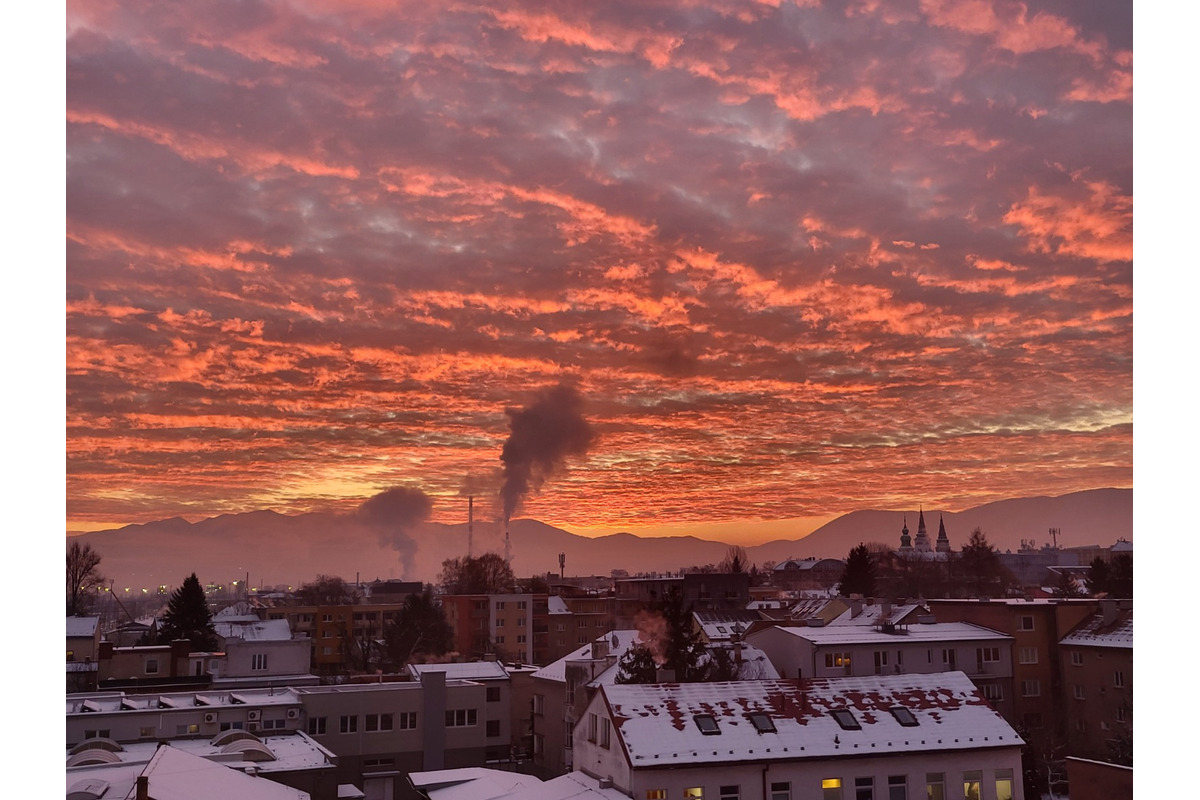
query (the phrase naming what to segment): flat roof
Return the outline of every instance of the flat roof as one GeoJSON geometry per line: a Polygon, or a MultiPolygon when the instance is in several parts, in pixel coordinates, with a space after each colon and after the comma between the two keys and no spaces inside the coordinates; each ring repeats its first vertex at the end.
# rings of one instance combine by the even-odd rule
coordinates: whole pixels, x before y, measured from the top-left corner
{"type": "Polygon", "coordinates": [[[869,626],[849,625],[827,625],[822,627],[790,626],[774,626],[749,634],[746,639],[751,639],[770,630],[779,630],[821,646],[825,645],[879,643],[897,644],[911,642],[975,641],[983,640],[1012,641],[1013,637],[975,624],[963,622],[946,622],[942,623],[914,624],[905,628],[897,628],[895,633],[887,633],[869,626]]]}

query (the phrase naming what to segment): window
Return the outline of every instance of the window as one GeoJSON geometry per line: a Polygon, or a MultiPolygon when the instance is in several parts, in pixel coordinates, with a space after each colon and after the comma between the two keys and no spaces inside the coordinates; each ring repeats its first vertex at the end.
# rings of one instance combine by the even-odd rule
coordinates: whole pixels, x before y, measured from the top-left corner
{"type": "Polygon", "coordinates": [[[1084,686],[1080,684],[1073,684],[1073,696],[1077,699],[1085,699],[1085,693],[1084,686]]]}
{"type": "Polygon", "coordinates": [[[1033,615],[1023,615],[1020,619],[1018,629],[1022,631],[1031,631],[1035,630],[1035,621],[1033,615]]]}
{"type": "Polygon", "coordinates": [[[199,724],[188,724],[186,725],[176,725],[176,731],[177,735],[183,735],[199,733],[199,724]]]}
{"type": "Polygon", "coordinates": [[[66,661],[71,662],[75,660],[74,651],[69,648],[66,652],[66,661]]]}
{"type": "Polygon", "coordinates": [[[487,720],[485,728],[486,736],[489,738],[495,738],[501,736],[500,720],[487,720]]]}
{"type": "Polygon", "coordinates": [[[842,800],[842,782],[840,778],[822,779],[822,800],[842,800]]]}
{"type": "Polygon", "coordinates": [[[384,714],[367,714],[365,720],[365,731],[370,732],[389,731],[394,729],[394,717],[392,713],[384,714]]]}
{"type": "Polygon", "coordinates": [[[980,687],[982,691],[984,698],[990,701],[1001,701],[1004,699],[1003,694],[1003,688],[1001,684],[984,684],[980,687]]]}
{"type": "Polygon", "coordinates": [[[904,775],[894,775],[888,777],[888,800],[908,800],[907,785],[907,777],[904,775]]]}
{"type": "Polygon", "coordinates": [[[327,656],[332,654],[332,647],[326,646],[322,648],[322,654],[327,656]]]}
{"type": "Polygon", "coordinates": [[[847,668],[851,667],[851,657],[849,653],[825,653],[825,667],[832,668],[843,667],[847,668]]]}
{"type": "Polygon", "coordinates": [[[564,747],[571,750],[573,747],[573,738],[574,724],[568,720],[564,720],[564,747]]]}
{"type": "Polygon", "coordinates": [[[887,671],[888,661],[888,651],[874,651],[874,664],[875,674],[882,674],[887,671]]]}
{"type": "Polygon", "coordinates": [[[759,733],[772,733],[777,732],[772,720],[769,714],[758,712],[748,714],[749,719],[759,733]]]}
{"type": "Polygon", "coordinates": [[[240,721],[234,722],[221,722],[218,730],[222,732],[230,730],[244,730],[244,722],[240,721]]]}
{"type": "Polygon", "coordinates": [[[506,605],[505,601],[497,601],[495,606],[497,610],[504,610],[506,605]]]}
{"type": "Polygon", "coordinates": [[[874,781],[873,777],[855,777],[855,800],[874,800],[874,781]]]}
{"type": "Polygon", "coordinates": [[[445,711],[445,723],[446,727],[460,727],[475,726],[477,723],[477,709],[458,709],[445,711]]]}
{"type": "Polygon", "coordinates": [[[1120,688],[1125,686],[1124,672],[1120,670],[1116,670],[1114,673],[1114,687],[1120,688]]]}
{"type": "Polygon", "coordinates": [[[344,734],[357,732],[358,726],[358,717],[355,715],[344,715],[340,717],[340,732],[344,734]]]}
{"type": "Polygon", "coordinates": [[[417,712],[399,712],[398,717],[398,727],[402,730],[409,730],[416,729],[417,725],[417,712]]]}
{"type": "Polygon", "coordinates": [[[504,627],[505,625],[505,620],[504,618],[500,618],[495,621],[496,627],[504,627]]]}
{"type": "Polygon", "coordinates": [[[926,780],[927,800],[945,800],[944,779],[944,773],[927,773],[926,780]]]}
{"type": "Polygon", "coordinates": [[[949,648],[942,650],[942,664],[952,670],[956,668],[956,650],[949,648]]]}
{"type": "MultiPolygon", "coordinates": [[[[98,729],[96,730],[85,730],[84,735],[84,739],[99,738],[111,738],[111,729],[98,729]]],[[[191,726],[177,726],[180,728],[195,728],[195,730],[190,730],[187,732],[198,732],[198,726],[193,725],[191,726]]]]}
{"type": "Polygon", "coordinates": [[[1082,719],[1077,719],[1075,724],[1075,728],[1077,732],[1082,733],[1086,733],[1086,720],[1082,719]]]}
{"type": "Polygon", "coordinates": [[[652,789],[646,791],[646,800],[667,800],[667,790],[663,789],[652,789]]]}
{"type": "Polygon", "coordinates": [[[996,800],[1013,800],[1013,773],[1011,769],[1001,769],[995,771],[995,794],[996,800]]]}
{"type": "Polygon", "coordinates": [[[611,724],[609,719],[606,718],[601,720],[600,727],[600,739],[599,743],[602,748],[609,749],[611,745],[611,724]]]}
{"type": "Polygon", "coordinates": [[[501,698],[501,691],[499,686],[492,686],[486,688],[486,702],[499,702],[501,698]]]}
{"type": "Polygon", "coordinates": [[[1125,722],[1127,718],[1126,706],[1123,703],[1117,707],[1116,712],[1116,720],[1120,722],[1125,722]]]}
{"type": "Polygon", "coordinates": [[[263,653],[254,653],[252,657],[251,669],[260,671],[267,669],[267,654],[263,653]]]}
{"type": "Polygon", "coordinates": [[[908,708],[901,707],[892,707],[890,712],[901,725],[907,727],[914,727],[919,725],[918,721],[908,708]]]}
{"type": "Polygon", "coordinates": [[[1035,647],[1022,647],[1019,651],[1019,663],[1024,664],[1037,664],[1039,661],[1038,649],[1035,647]]]}
{"type": "Polygon", "coordinates": [[[694,716],[694,720],[697,726],[704,735],[719,735],[721,731],[717,722],[714,716],[710,714],[698,714],[694,716]]]}
{"type": "Polygon", "coordinates": [[[527,640],[525,634],[518,634],[517,637],[517,644],[525,644],[527,640]]]}
{"type": "Polygon", "coordinates": [[[1023,680],[1021,683],[1022,697],[1036,697],[1040,696],[1040,681],[1035,679],[1031,679],[1029,680],[1023,680]]]}
{"type": "Polygon", "coordinates": [[[829,712],[843,730],[861,730],[861,725],[854,716],[852,712],[845,709],[839,709],[829,712]]]}
{"type": "Polygon", "coordinates": [[[703,800],[703,787],[692,787],[684,789],[683,797],[687,800],[703,800]]]}
{"type": "Polygon", "coordinates": [[[517,610],[526,610],[527,606],[527,601],[517,601],[517,610]]]}
{"type": "Polygon", "coordinates": [[[770,800],[791,800],[791,786],[790,782],[772,782],[770,785],[770,800]]]}
{"type": "Polygon", "coordinates": [[[281,719],[277,719],[273,720],[263,720],[262,727],[266,730],[281,730],[285,729],[285,720],[281,719]]]}
{"type": "Polygon", "coordinates": [[[982,647],[977,649],[977,663],[988,663],[999,662],[1000,658],[1000,651],[998,647],[982,647]]]}
{"type": "Polygon", "coordinates": [[[150,726],[146,727],[139,727],[139,737],[145,738],[146,737],[151,737],[155,736],[156,730],[155,726],[150,726]]]}
{"type": "Polygon", "coordinates": [[[327,733],[327,717],[310,717],[308,721],[308,731],[309,735],[323,735],[327,733]]]}
{"type": "Polygon", "coordinates": [[[533,713],[537,715],[544,715],[544,696],[536,693],[533,697],[533,713]]]}
{"type": "Polygon", "coordinates": [[[965,771],[963,774],[963,788],[964,800],[981,800],[982,771],[965,771]]]}
{"type": "Polygon", "coordinates": [[[322,621],[328,623],[333,621],[333,618],[331,614],[322,614],[322,621]]]}
{"type": "Polygon", "coordinates": [[[1071,651],[1070,656],[1070,661],[1072,665],[1078,666],[1082,666],[1084,662],[1083,653],[1077,650],[1075,651],[1071,651]]]}
{"type": "Polygon", "coordinates": [[[719,800],[740,800],[740,786],[736,785],[723,785],[719,787],[719,800]]]}
{"type": "Polygon", "coordinates": [[[152,675],[159,673],[159,664],[157,658],[147,658],[144,666],[145,674],[152,675]]]}

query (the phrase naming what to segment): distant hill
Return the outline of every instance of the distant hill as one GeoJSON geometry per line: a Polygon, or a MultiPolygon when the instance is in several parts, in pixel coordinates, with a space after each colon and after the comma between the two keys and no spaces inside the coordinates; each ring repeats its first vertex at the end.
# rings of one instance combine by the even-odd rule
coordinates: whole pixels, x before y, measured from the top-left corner
{"type": "MultiPolygon", "coordinates": [[[[321,573],[366,580],[394,578],[435,581],[444,559],[467,553],[467,524],[424,523],[409,529],[386,529],[352,515],[317,513],[286,516],[268,510],[210,518],[193,524],[178,518],[80,535],[103,555],[102,572],[122,585],[152,587],[163,583],[174,588],[194,570],[203,582],[224,582],[249,577],[252,585],[299,584],[321,573]]],[[[1036,539],[1039,545],[1049,541],[1048,528],[1061,528],[1061,546],[1110,545],[1120,536],[1132,541],[1132,489],[1099,489],[1052,498],[1040,497],[1001,501],[958,512],[924,511],[930,537],[936,537],[939,518],[943,516],[952,547],[959,550],[977,525],[999,550],[1016,549],[1021,539],[1036,539]]],[[[514,569],[519,576],[558,571],[558,553],[566,554],[566,574],[607,574],[616,567],[630,572],[667,571],[721,561],[728,545],[692,537],[640,537],[627,532],[591,539],[530,519],[517,519],[510,526],[514,569]]],[[[753,562],[811,556],[844,558],[850,548],[862,541],[898,545],[905,513],[911,533],[916,534],[917,512],[865,510],[843,515],[801,539],[781,540],[746,548],[753,562]]],[[[474,523],[473,553],[503,552],[503,528],[498,522],[474,523]]]]}

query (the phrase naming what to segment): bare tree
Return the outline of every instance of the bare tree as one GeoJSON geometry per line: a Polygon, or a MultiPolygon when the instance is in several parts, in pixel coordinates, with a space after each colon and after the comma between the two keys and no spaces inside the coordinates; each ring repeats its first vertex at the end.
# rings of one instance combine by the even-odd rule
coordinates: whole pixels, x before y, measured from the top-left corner
{"type": "Polygon", "coordinates": [[[91,592],[105,580],[98,569],[102,557],[88,544],[82,544],[75,538],[68,546],[66,556],[66,616],[74,616],[86,613],[89,609],[93,598],[91,592]]]}
{"type": "Polygon", "coordinates": [[[735,545],[730,545],[727,550],[726,556],[720,563],[717,568],[719,572],[726,573],[741,573],[748,572],[751,563],[746,550],[742,547],[735,545]]]}

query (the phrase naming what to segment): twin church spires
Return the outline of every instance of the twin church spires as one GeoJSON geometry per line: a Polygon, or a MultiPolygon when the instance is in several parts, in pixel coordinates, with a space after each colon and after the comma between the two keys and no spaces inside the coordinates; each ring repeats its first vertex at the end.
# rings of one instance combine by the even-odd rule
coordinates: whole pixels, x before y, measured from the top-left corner
{"type": "Polygon", "coordinates": [[[919,512],[918,527],[915,542],[910,535],[905,514],[901,537],[899,552],[903,554],[917,554],[924,557],[936,554],[947,554],[951,552],[951,548],[944,524],[944,517],[939,517],[939,530],[935,546],[931,548],[922,508],[919,512]]]}

